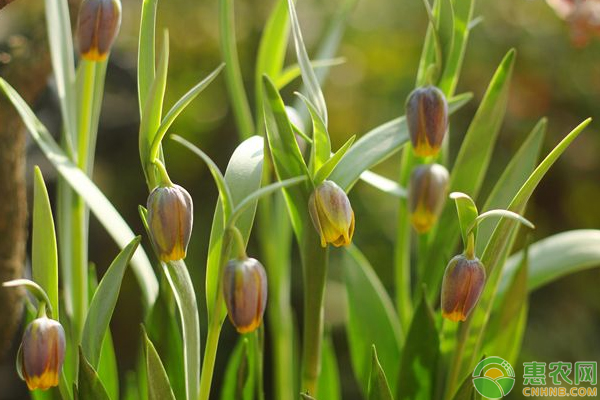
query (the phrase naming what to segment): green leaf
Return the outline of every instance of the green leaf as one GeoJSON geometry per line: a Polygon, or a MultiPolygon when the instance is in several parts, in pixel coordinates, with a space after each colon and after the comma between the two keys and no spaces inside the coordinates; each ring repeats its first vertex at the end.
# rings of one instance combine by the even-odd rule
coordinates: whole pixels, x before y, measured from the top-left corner
{"type": "Polygon", "coordinates": [[[227,87],[230,96],[236,122],[241,138],[246,139],[255,133],[255,129],[249,104],[242,77],[237,51],[235,29],[234,6],[233,0],[219,0],[220,46],[223,59],[226,64],[225,75],[227,87]]]}
{"type": "MultiPolygon", "coordinates": [[[[600,230],[573,230],[554,235],[539,241],[531,245],[528,252],[529,266],[527,286],[528,291],[533,291],[558,279],[569,274],[600,266],[600,230]]],[[[523,252],[519,252],[510,257],[505,264],[495,300],[495,304],[501,304],[510,292],[510,283],[518,273],[523,256],[523,252]]]]}
{"type": "Polygon", "coordinates": [[[185,376],[180,372],[184,364],[183,355],[184,353],[182,339],[175,309],[174,299],[166,281],[161,286],[161,290],[159,296],[145,322],[147,333],[150,339],[156,347],[161,356],[168,375],[169,381],[176,398],[185,398],[185,376]]]}
{"type": "MultiPolygon", "coordinates": [[[[232,206],[238,205],[250,195],[260,188],[262,177],[264,139],[258,136],[253,136],[247,139],[238,146],[230,158],[224,177],[225,182],[231,190],[232,206]]],[[[225,260],[221,260],[222,253],[223,237],[226,222],[223,216],[223,198],[220,196],[215,209],[211,231],[206,271],[206,299],[209,318],[213,318],[212,314],[216,300],[218,290],[220,268],[225,260]]],[[[247,244],[253,224],[256,208],[256,203],[247,207],[241,216],[237,218],[235,226],[239,229],[247,244]]],[[[222,318],[224,314],[217,317],[222,318]]]]}
{"type": "Polygon", "coordinates": [[[48,305],[51,305],[49,298],[47,294],[43,288],[35,282],[27,279],[14,279],[16,280],[7,281],[2,283],[2,287],[10,288],[24,286],[40,303],[43,302],[48,305]]]}
{"type": "MultiPolygon", "coordinates": [[[[285,68],[281,72],[276,78],[274,82],[276,87],[280,90],[287,86],[295,79],[301,76],[301,70],[299,64],[294,64],[285,68]]],[[[337,66],[343,64],[346,60],[342,57],[337,57],[339,58],[327,59],[315,60],[310,63],[313,70],[317,70],[321,68],[329,68],[333,66],[337,66]]]]}
{"type": "Polygon", "coordinates": [[[287,6],[287,0],[277,0],[264,29],[259,46],[258,51],[255,73],[255,90],[257,113],[257,120],[262,121],[263,117],[262,105],[263,103],[262,97],[263,93],[262,86],[263,75],[266,75],[274,79],[279,76],[284,64],[289,35],[289,22],[287,6]]]}
{"type": "Polygon", "coordinates": [[[450,198],[455,200],[462,239],[465,246],[467,246],[469,233],[473,233],[476,237],[476,221],[478,217],[478,210],[473,200],[466,194],[458,192],[454,192],[450,194],[450,198]]]}
{"type": "Polygon", "coordinates": [[[226,220],[230,217],[233,210],[233,199],[226,181],[223,175],[218,167],[208,155],[193,144],[185,139],[177,135],[171,135],[172,139],[181,144],[202,159],[206,163],[218,189],[220,198],[222,199],[222,203],[226,220]]]}
{"type": "Polygon", "coordinates": [[[473,225],[470,229],[474,229],[478,224],[486,219],[491,218],[507,218],[520,223],[526,226],[531,229],[535,229],[535,227],[532,222],[531,222],[519,214],[511,211],[505,210],[490,210],[480,215],[473,221],[473,225]]]}
{"type": "Polygon", "coordinates": [[[155,32],[157,9],[158,0],[143,0],[141,12],[141,18],[138,49],[138,71],[137,75],[138,85],[138,99],[141,119],[145,119],[144,108],[147,102],[148,94],[155,78],[155,32]]]}
{"type": "Polygon", "coordinates": [[[312,140],[310,164],[309,166],[312,176],[314,177],[323,164],[329,160],[331,153],[331,144],[328,132],[324,122],[315,106],[305,97],[299,93],[296,93],[304,103],[309,111],[311,118],[313,135],[312,140]]]}
{"type": "MultiPolygon", "coordinates": [[[[283,180],[303,176],[309,176],[308,170],[305,164],[297,144],[294,133],[288,119],[283,102],[278,92],[269,78],[265,76],[263,80],[264,99],[265,103],[265,123],[268,140],[273,159],[275,170],[279,180],[283,180]]],[[[289,209],[293,227],[297,237],[302,237],[305,223],[309,219],[307,205],[311,190],[311,184],[307,183],[283,190],[289,209]]]]}
{"type": "Polygon", "coordinates": [[[341,395],[340,382],[338,365],[334,347],[330,336],[325,336],[322,345],[322,359],[321,372],[319,376],[317,387],[317,391],[319,399],[336,400],[341,400],[341,395]]]}
{"type": "MultiPolygon", "coordinates": [[[[496,183],[485,203],[483,210],[500,209],[506,209],[509,205],[512,199],[526,180],[536,167],[545,135],[547,122],[544,117],[536,125],[513,157],[496,183]]],[[[486,220],[478,224],[478,230],[476,252],[478,254],[482,254],[489,239],[499,221],[486,220]]]]}
{"type": "Polygon", "coordinates": [[[61,106],[61,112],[66,134],[67,142],[72,146],[76,136],[76,123],[77,119],[75,105],[77,105],[75,91],[75,77],[74,56],[72,33],[69,11],[69,5],[67,0],[45,0],[45,12],[47,23],[47,30],[49,41],[51,60],[56,83],[57,91],[61,106]]]}
{"type": "Polygon", "coordinates": [[[384,371],[379,362],[375,345],[372,345],[372,359],[368,391],[368,400],[394,400],[384,371]]]}
{"type": "Polygon", "coordinates": [[[110,330],[107,330],[102,344],[100,356],[98,364],[98,374],[100,379],[104,385],[111,399],[119,399],[119,376],[114,346],[112,336],[110,330]]]}
{"type": "Polygon", "coordinates": [[[425,293],[415,311],[405,343],[401,362],[398,400],[407,399],[433,399],[436,385],[437,366],[439,355],[439,335],[435,323],[433,312],[426,299],[425,293]]]}
{"type": "Polygon", "coordinates": [[[203,90],[217,77],[224,66],[224,64],[222,64],[217,68],[203,80],[191,89],[174,104],[162,121],[156,135],[153,140],[150,156],[151,160],[157,157],[163,139],[166,133],[172,124],[179,115],[203,90]]]}
{"type": "Polygon", "coordinates": [[[143,105],[143,112],[141,115],[139,135],[139,145],[140,157],[149,189],[153,189],[155,184],[153,160],[152,156],[156,157],[156,153],[152,153],[152,146],[161,123],[164,98],[166,89],[169,57],[169,38],[168,31],[164,30],[163,44],[156,75],[150,87],[146,101],[143,105]]]}
{"type": "Polygon", "coordinates": [[[453,37],[452,35],[450,50],[445,54],[444,69],[442,76],[438,85],[442,91],[448,95],[452,95],[455,91],[463,61],[469,34],[469,25],[471,21],[475,2],[474,0],[463,0],[459,1],[452,1],[453,21],[453,37]]]}
{"type": "Polygon", "coordinates": [[[372,355],[372,344],[377,347],[381,355],[380,361],[389,378],[389,384],[394,393],[398,385],[399,365],[398,361],[401,355],[401,333],[399,323],[392,302],[379,279],[366,259],[355,246],[350,246],[345,253],[345,279],[348,303],[348,315],[347,332],[351,359],[354,372],[365,394],[368,394],[368,389],[372,355]]]}
{"type": "Polygon", "coordinates": [[[199,394],[200,370],[200,365],[201,361],[200,354],[200,327],[197,303],[194,288],[187,267],[184,262],[181,260],[162,264],[163,270],[171,288],[179,310],[184,349],[184,370],[186,386],[186,399],[197,399],[199,394]]]}
{"type": "Polygon", "coordinates": [[[373,187],[383,192],[398,198],[403,199],[407,198],[407,190],[399,185],[396,181],[390,179],[378,174],[372,172],[368,170],[360,174],[360,179],[364,182],[373,187]]]}
{"type": "MultiPolygon", "coordinates": [[[[508,100],[510,78],[513,70],[515,51],[511,49],[501,62],[490,83],[475,116],[472,121],[467,132],[454,165],[451,172],[449,187],[449,192],[463,192],[476,200],[485,177],[495,143],[505,112],[508,100]]],[[[423,265],[431,266],[425,270],[423,280],[427,286],[428,298],[431,299],[438,294],[444,269],[440,267],[445,264],[446,259],[456,246],[458,225],[454,209],[447,204],[439,219],[435,233],[431,241],[431,248],[435,248],[436,252],[430,252],[423,265]]]]}
{"type": "MultiPolygon", "coordinates": [[[[348,192],[360,177],[362,173],[378,164],[397,152],[409,141],[407,124],[404,116],[402,116],[383,124],[367,133],[358,140],[350,149],[334,169],[329,178],[334,181],[343,189],[348,192]]],[[[449,112],[453,113],[467,103],[473,96],[469,93],[465,93],[450,99],[448,103],[449,107],[449,112]]]]}
{"type": "Polygon", "coordinates": [[[328,122],[327,110],[325,100],[316,75],[311,65],[304,43],[298,19],[294,5],[293,0],[288,0],[288,7],[297,58],[302,74],[303,81],[310,100],[315,106],[323,122],[324,126],[327,126],[328,122]]]}
{"type": "Polygon", "coordinates": [[[314,176],[313,182],[316,187],[318,185],[328,178],[331,173],[347,152],[355,141],[356,135],[349,138],[344,145],[323,164],[318,170],[314,176]]]}
{"type": "Polygon", "coordinates": [[[80,346],[79,351],[79,366],[78,383],[76,391],[75,399],[88,400],[108,400],[110,399],[107,392],[99,378],[97,373],[84,356],[83,351],[80,346]]]}
{"type": "Polygon", "coordinates": [[[169,382],[166,372],[159,355],[156,350],[153,344],[148,337],[144,330],[143,336],[145,352],[148,387],[149,400],[166,400],[170,399],[175,400],[174,394],[169,382]]]}
{"type": "Polygon", "coordinates": [[[34,194],[33,217],[32,252],[32,274],[33,280],[41,286],[46,293],[50,301],[50,305],[53,311],[53,318],[59,321],[58,284],[58,269],[57,246],[52,210],[45,183],[40,169],[36,166],[34,170],[34,194]]]}
{"type": "Polygon", "coordinates": [[[452,398],[454,400],[474,400],[474,392],[473,380],[471,374],[468,374],[459,388],[452,398]]]}
{"type": "Polygon", "coordinates": [[[103,340],[108,329],[111,318],[119,295],[121,284],[126,268],[129,263],[142,238],[138,236],[131,241],[129,245],[124,248],[115,259],[107,270],[104,276],[100,282],[91,302],[85,322],[82,339],[82,349],[84,354],[89,361],[92,367],[97,368],[103,340]]]}
{"type": "Polygon", "coordinates": [[[528,259],[527,250],[525,250],[516,272],[509,285],[504,301],[495,303],[495,306],[490,316],[489,325],[485,333],[483,348],[482,354],[502,354],[503,358],[513,365],[517,362],[524,333],[526,328],[528,305],[528,259]]]}
{"type": "Polygon", "coordinates": [[[228,361],[221,390],[221,400],[238,399],[242,399],[243,397],[244,389],[250,376],[249,371],[250,366],[248,362],[248,339],[242,336],[238,341],[228,361]]]}
{"type": "MultiPolygon", "coordinates": [[[[49,160],[68,183],[84,200],[90,209],[119,246],[123,249],[134,237],[133,232],[111,203],[97,187],[64,153],[41,122],[18,94],[7,82],[0,78],[0,87],[16,108],[31,134],[49,160]]],[[[149,260],[143,249],[139,248],[132,258],[132,267],[137,278],[143,297],[143,305],[148,308],[153,304],[158,294],[158,283],[153,271],[149,260]]]]}

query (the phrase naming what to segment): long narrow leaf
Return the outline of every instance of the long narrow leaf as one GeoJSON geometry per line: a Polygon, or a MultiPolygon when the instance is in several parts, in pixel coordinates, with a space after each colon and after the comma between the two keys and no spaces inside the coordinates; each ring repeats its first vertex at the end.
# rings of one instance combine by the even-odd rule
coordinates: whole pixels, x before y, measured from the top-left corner
{"type": "Polygon", "coordinates": [[[354,142],[356,137],[352,136],[347,140],[345,144],[322,165],[317,171],[314,177],[313,181],[315,185],[318,185],[326,179],[327,179],[333,170],[351,147],[354,142]]]}
{"type": "Polygon", "coordinates": [[[368,400],[393,400],[393,396],[390,389],[385,373],[379,362],[375,345],[372,345],[372,361],[369,381],[368,396],[368,400]]]}
{"type": "Polygon", "coordinates": [[[288,7],[292,30],[298,63],[302,72],[303,81],[308,93],[308,97],[315,106],[325,126],[328,126],[328,120],[326,104],[319,82],[311,65],[304,43],[300,26],[293,1],[294,0],[288,0],[288,7]]]}
{"type": "Polygon", "coordinates": [[[32,272],[33,280],[43,288],[47,295],[50,301],[50,305],[53,310],[53,318],[59,321],[58,284],[58,269],[57,246],[54,224],[50,202],[42,174],[40,169],[36,165],[34,176],[34,190],[32,256],[32,272]]]}
{"type": "MultiPolygon", "coordinates": [[[[84,200],[90,209],[119,246],[123,249],[134,237],[132,231],[114,207],[104,195],[85,174],[68,158],[30,108],[18,94],[7,82],[0,78],[0,87],[11,101],[20,115],[29,131],[48,159],[69,184],[84,200]]],[[[147,309],[152,306],[158,294],[158,284],[149,260],[142,248],[138,248],[132,259],[132,265],[140,286],[143,296],[144,305],[147,309]]]]}
{"type": "Polygon", "coordinates": [[[138,83],[138,99],[141,119],[144,119],[144,106],[147,102],[148,93],[155,77],[155,32],[157,8],[158,0],[143,0],[141,14],[141,18],[138,49],[138,71],[137,75],[138,83]]]}
{"type": "Polygon", "coordinates": [[[82,337],[82,349],[86,358],[93,367],[97,368],[103,340],[108,329],[111,318],[119,295],[121,284],[126,268],[129,263],[142,238],[138,236],[131,241],[119,254],[114,260],[106,272],[103,278],[100,282],[91,302],[85,322],[82,337]]]}
{"type": "Polygon", "coordinates": [[[144,331],[143,337],[146,360],[146,366],[148,385],[148,394],[150,400],[175,400],[174,394],[169,382],[166,372],[159,355],[153,344],[144,331]]]}

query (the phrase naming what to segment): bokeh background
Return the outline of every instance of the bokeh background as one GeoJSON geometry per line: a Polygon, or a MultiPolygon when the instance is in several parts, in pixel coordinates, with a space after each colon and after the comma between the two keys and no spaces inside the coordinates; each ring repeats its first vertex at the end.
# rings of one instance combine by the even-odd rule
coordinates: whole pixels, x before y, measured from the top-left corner
{"type": "MultiPolygon", "coordinates": [[[[509,106],[483,192],[485,196],[522,140],[541,116],[548,116],[549,130],[543,152],[550,150],[571,128],[589,115],[600,122],[600,42],[592,37],[588,44],[573,41],[570,28],[544,0],[478,0],[475,14],[484,20],[471,33],[458,92],[473,91],[475,99],[451,118],[451,152],[454,156],[495,68],[509,48],[517,48],[518,55],[512,82],[509,106]]],[[[404,101],[413,86],[427,20],[420,0],[359,0],[350,17],[338,52],[347,62],[335,67],[323,87],[330,111],[330,128],[334,149],[340,146],[350,135],[362,133],[403,113],[404,101]]],[[[94,180],[137,232],[143,232],[137,213],[137,205],[145,203],[147,193],[137,153],[138,115],[135,73],[140,0],[123,0],[123,25],[109,65],[98,143],[94,180]]],[[[529,315],[520,364],[514,367],[519,377],[523,361],[557,361],[600,360],[600,268],[567,277],[532,294],[529,315]]],[[[526,214],[538,227],[532,234],[535,240],[569,229],[600,228],[600,125],[594,121],[555,165],[539,187],[526,214]]],[[[160,2],[158,27],[170,29],[171,55],[166,105],[170,104],[221,62],[218,40],[217,2],[213,0],[171,0],[160,2]]],[[[222,76],[217,79],[184,113],[170,130],[198,144],[224,169],[238,139],[222,76]]],[[[165,150],[171,177],[190,190],[195,202],[195,228],[187,260],[197,291],[202,299],[204,271],[211,220],[218,194],[205,166],[182,147],[167,140],[165,150]]],[[[356,242],[363,250],[392,294],[392,251],[397,205],[395,200],[360,182],[350,196],[357,216],[356,242]]],[[[140,319],[139,291],[132,276],[127,275],[111,326],[117,348],[121,373],[134,368],[140,319]]],[[[242,69],[252,99],[253,66],[260,34],[273,1],[236,0],[236,24],[242,69]]],[[[335,284],[342,272],[335,265],[331,272],[332,285],[329,293],[327,319],[335,341],[345,399],[360,398],[350,367],[342,323],[345,316],[343,294],[335,284]]],[[[326,28],[340,6],[341,1],[300,0],[297,7],[308,48],[314,51],[326,28]]],[[[42,0],[19,0],[0,12],[0,40],[30,24],[44,24],[42,0]]],[[[90,257],[102,272],[119,250],[92,217],[90,235],[90,257]]],[[[0,364],[0,400],[27,398],[26,391],[14,372],[14,352],[0,364]]],[[[59,114],[51,82],[48,90],[34,107],[53,132],[59,132],[59,114]]],[[[219,388],[221,372],[237,336],[227,322],[219,349],[215,387],[219,388]]],[[[40,164],[52,190],[55,173],[33,142],[28,149],[28,176],[34,164],[40,164]]],[[[299,265],[295,265],[292,276],[294,303],[298,311],[302,297],[299,265]]],[[[398,174],[399,159],[397,155],[375,169],[391,179],[398,174]]],[[[519,398],[517,387],[511,398],[519,398]]],[[[253,242],[249,253],[256,253],[253,242]]],[[[295,61],[290,51],[288,61],[295,61]]]]}

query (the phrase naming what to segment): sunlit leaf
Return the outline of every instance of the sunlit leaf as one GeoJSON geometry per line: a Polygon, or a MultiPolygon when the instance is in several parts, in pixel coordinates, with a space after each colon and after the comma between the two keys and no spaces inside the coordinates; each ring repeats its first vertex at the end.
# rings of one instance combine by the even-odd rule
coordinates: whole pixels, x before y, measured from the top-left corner
{"type": "Polygon", "coordinates": [[[148,379],[148,394],[150,400],[175,400],[175,397],[171,388],[168,377],[159,355],[156,350],[153,344],[144,331],[143,337],[146,361],[146,367],[148,379]]]}
{"type": "Polygon", "coordinates": [[[370,376],[369,380],[368,395],[368,400],[393,400],[393,396],[390,389],[385,373],[379,362],[375,345],[372,345],[372,358],[370,376]]]}

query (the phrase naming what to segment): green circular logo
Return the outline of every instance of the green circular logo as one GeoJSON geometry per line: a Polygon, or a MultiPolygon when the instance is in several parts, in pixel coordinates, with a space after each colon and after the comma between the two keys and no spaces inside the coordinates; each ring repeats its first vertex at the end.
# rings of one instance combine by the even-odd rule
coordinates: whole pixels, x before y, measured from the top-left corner
{"type": "Polygon", "coordinates": [[[499,399],[507,395],[512,389],[515,383],[515,375],[514,370],[508,362],[500,357],[493,356],[484,359],[477,364],[473,373],[473,384],[475,388],[481,395],[490,399],[499,399]]]}

